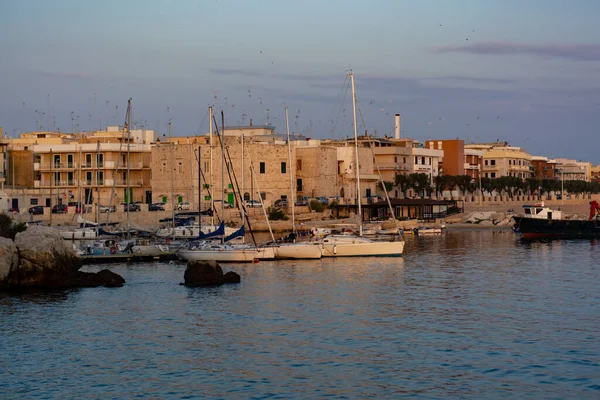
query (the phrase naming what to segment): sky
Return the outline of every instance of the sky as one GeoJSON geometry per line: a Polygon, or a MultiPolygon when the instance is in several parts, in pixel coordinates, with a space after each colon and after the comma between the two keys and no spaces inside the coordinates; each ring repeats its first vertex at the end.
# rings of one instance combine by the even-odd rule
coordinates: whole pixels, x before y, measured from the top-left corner
{"type": "Polygon", "coordinates": [[[128,98],[132,98],[133,125],[167,134],[169,121],[174,136],[198,135],[208,131],[208,107],[213,104],[216,114],[224,113],[225,125],[272,124],[285,135],[285,106],[289,107],[289,131],[313,138],[345,138],[353,136],[352,98],[347,73],[354,73],[359,112],[357,127],[360,135],[365,130],[380,137],[393,134],[394,114],[401,114],[401,136],[423,141],[430,139],[462,139],[468,142],[506,141],[537,156],[562,157],[600,164],[600,26],[600,2],[592,0],[462,0],[458,1],[436,0],[344,0],[206,0],[198,1],[136,0],[0,0],[0,125],[9,137],[33,130],[81,131],[123,125],[128,98]]]}

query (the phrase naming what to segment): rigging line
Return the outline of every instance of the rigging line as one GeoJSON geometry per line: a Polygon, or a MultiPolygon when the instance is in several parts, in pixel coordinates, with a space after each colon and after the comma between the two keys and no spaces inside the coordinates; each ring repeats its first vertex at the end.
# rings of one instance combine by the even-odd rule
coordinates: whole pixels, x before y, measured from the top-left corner
{"type": "MultiPolygon", "coordinates": [[[[395,227],[398,231],[399,227],[395,215],[389,196],[388,192],[385,186],[382,175],[378,163],[375,162],[375,156],[373,148],[374,148],[374,143],[370,136],[365,132],[365,136],[368,141],[370,150],[374,165],[376,166],[379,177],[380,183],[385,194],[386,198],[392,217],[394,221],[395,227]]],[[[361,110],[360,105],[355,97],[357,107],[359,111],[361,118],[363,127],[367,127],[366,126],[363,115],[361,110]]]]}
{"type": "MultiPolygon", "coordinates": [[[[130,120],[130,113],[131,111],[129,106],[128,106],[125,117],[125,120],[123,128],[123,132],[119,146],[119,151],[115,170],[113,174],[114,179],[113,180],[113,184],[111,189],[111,193],[108,206],[108,211],[106,217],[106,223],[108,227],[112,204],[113,199],[115,195],[115,188],[116,182],[118,178],[118,172],[123,151],[122,152],[123,145],[125,138],[126,132],[129,128],[128,117],[130,120]]],[[[128,100],[130,101],[133,99],[131,98],[128,100]]],[[[99,198],[98,200],[98,207],[99,205],[99,198]]]]}
{"type": "MultiPolygon", "coordinates": [[[[216,133],[219,138],[220,143],[222,148],[225,147],[226,152],[223,156],[227,169],[229,179],[233,186],[235,181],[234,197],[241,197],[238,201],[238,209],[243,215],[247,223],[254,245],[257,246],[257,244],[250,222],[246,208],[241,195],[239,185],[235,174],[232,175],[232,162],[228,146],[223,146],[223,138],[219,131],[214,115],[213,114],[213,119],[216,129],[216,133]],[[237,192],[237,196],[235,196],[237,192]]],[[[224,115],[222,110],[221,112],[222,116],[222,120],[224,120],[224,115]]]]}
{"type": "Polygon", "coordinates": [[[208,107],[201,122],[199,127],[198,128],[198,135],[201,135],[202,133],[202,127],[205,123],[208,116],[208,107]]]}
{"type": "Polygon", "coordinates": [[[342,100],[340,103],[340,108],[339,106],[338,114],[334,123],[331,134],[331,139],[333,139],[336,127],[339,120],[339,117],[342,111],[346,96],[348,91],[350,87],[350,81],[347,77],[347,83],[345,79],[345,86],[346,86],[342,100]]]}
{"type": "MultiPolygon", "coordinates": [[[[215,205],[213,201],[212,210],[213,214],[217,214],[217,219],[220,225],[221,221],[221,220],[217,212],[215,205]]],[[[202,178],[205,182],[207,182],[203,168],[200,169],[202,178]]],[[[212,195],[210,185],[207,189],[208,194],[212,200],[212,195]]],[[[199,164],[198,155],[195,151],[194,153],[195,159],[199,164]]],[[[200,207],[201,199],[199,199],[199,211],[200,213],[200,207]]],[[[199,218],[201,218],[201,215],[199,214],[199,218]]],[[[199,189],[202,190],[202,189],[203,188],[199,189]]],[[[212,170],[211,173],[212,175],[212,170]]]]}

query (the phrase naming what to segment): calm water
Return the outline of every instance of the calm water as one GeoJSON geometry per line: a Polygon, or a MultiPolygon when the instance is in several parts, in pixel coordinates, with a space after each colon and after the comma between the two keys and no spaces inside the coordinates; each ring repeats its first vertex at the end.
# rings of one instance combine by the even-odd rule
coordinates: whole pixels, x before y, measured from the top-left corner
{"type": "Polygon", "coordinates": [[[87,289],[60,294],[13,297],[0,300],[0,398],[151,398],[403,398],[600,398],[600,264],[599,259],[600,243],[587,241],[519,242],[512,232],[462,231],[450,232],[441,237],[407,237],[406,254],[400,259],[366,258],[292,262],[263,262],[251,265],[223,265],[242,275],[242,284],[195,290],[181,286],[185,265],[161,263],[109,266],[127,280],[126,287],[87,289]]]}

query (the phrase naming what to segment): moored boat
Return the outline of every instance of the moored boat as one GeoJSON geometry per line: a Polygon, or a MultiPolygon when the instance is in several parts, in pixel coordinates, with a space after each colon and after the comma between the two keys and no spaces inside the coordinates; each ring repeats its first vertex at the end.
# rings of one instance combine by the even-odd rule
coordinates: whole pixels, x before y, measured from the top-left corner
{"type": "Polygon", "coordinates": [[[600,205],[595,201],[590,201],[590,214],[588,219],[567,219],[563,217],[561,210],[554,210],[545,206],[543,202],[531,205],[524,205],[524,215],[512,216],[515,222],[514,231],[520,233],[522,238],[526,239],[545,238],[562,238],[566,239],[587,238],[600,238],[600,205]]]}

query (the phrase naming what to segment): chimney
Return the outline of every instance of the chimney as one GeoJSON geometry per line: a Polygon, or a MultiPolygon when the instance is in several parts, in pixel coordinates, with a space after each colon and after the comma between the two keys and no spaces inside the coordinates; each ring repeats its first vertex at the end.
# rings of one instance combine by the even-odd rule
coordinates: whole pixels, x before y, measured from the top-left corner
{"type": "Polygon", "coordinates": [[[395,139],[400,139],[400,114],[395,114],[395,139]]]}

